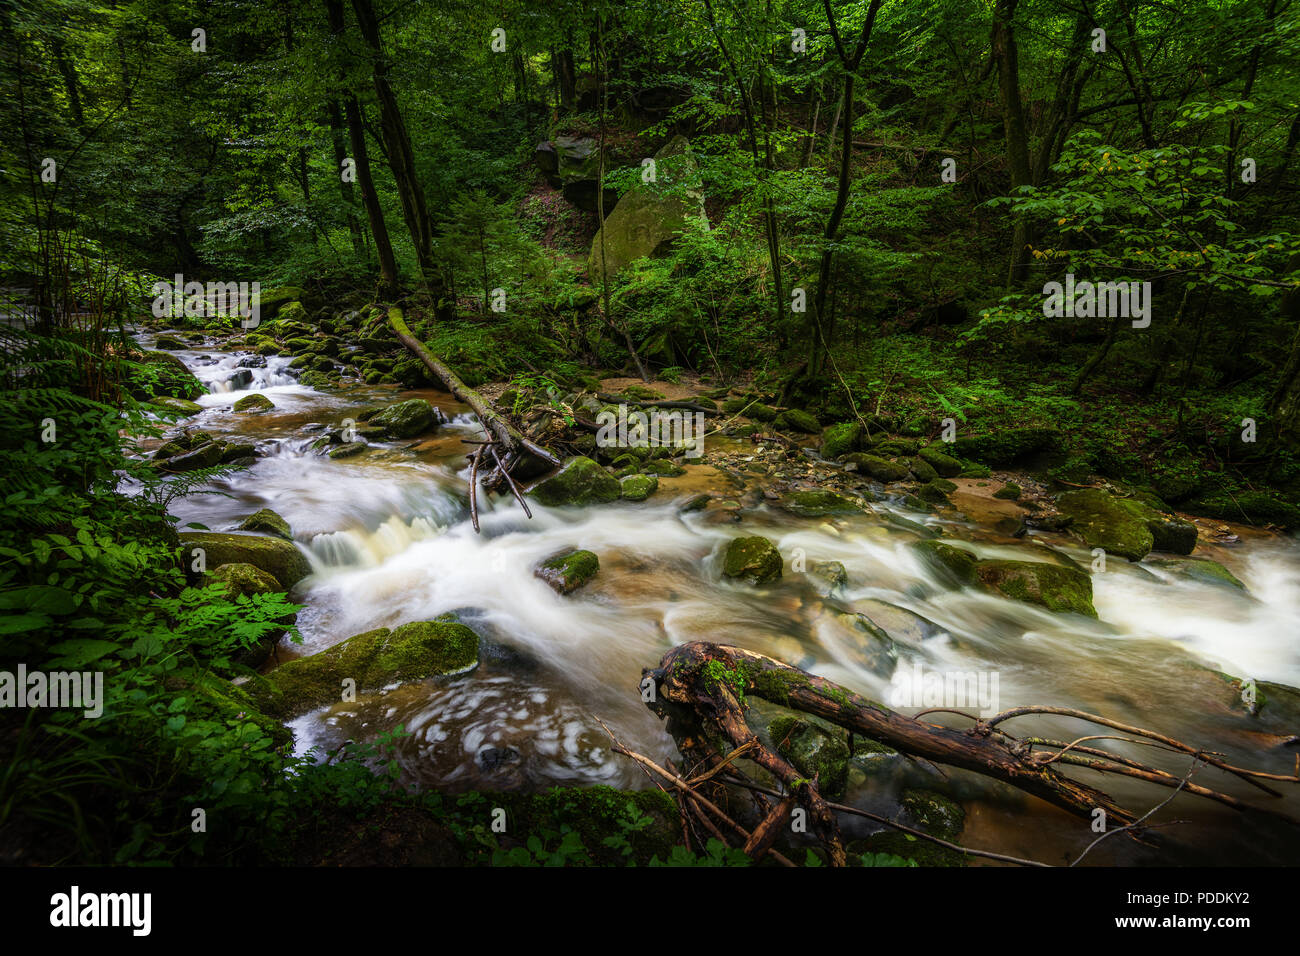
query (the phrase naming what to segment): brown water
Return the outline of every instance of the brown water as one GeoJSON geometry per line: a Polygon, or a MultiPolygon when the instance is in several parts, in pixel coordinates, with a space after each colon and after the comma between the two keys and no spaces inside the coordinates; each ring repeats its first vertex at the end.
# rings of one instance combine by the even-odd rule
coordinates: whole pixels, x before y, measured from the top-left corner
{"type": "MultiPolygon", "coordinates": [[[[179,520],[226,531],[258,508],[271,507],[287,519],[316,571],[300,588],[302,653],[314,653],[360,631],[457,611],[485,637],[482,667],[464,679],[403,685],[305,715],[292,723],[300,749],[329,749],[403,725],[397,758],[408,783],[445,789],[539,787],[559,784],[648,785],[643,772],[612,752],[597,717],[634,748],[655,758],[676,758],[672,742],[638,696],[639,673],[677,643],[696,639],[738,644],[788,661],[913,714],[898,682],[905,673],[973,672],[997,681],[995,711],[1030,703],[1071,706],[1154,729],[1226,754],[1235,764],[1291,773],[1296,749],[1280,745],[1288,730],[1273,719],[1246,717],[1209,669],[1300,686],[1300,550],[1291,539],[1252,539],[1212,552],[1251,588],[1249,595],[1116,559],[1093,578],[1099,621],[1061,614],[938,583],[906,547],[919,535],[888,520],[891,511],[992,556],[1091,563],[1091,554],[1056,534],[1010,539],[988,527],[879,505],[872,515],[802,520],[762,504],[734,524],[714,510],[678,515],[680,501],[702,489],[737,498],[731,479],[702,464],[680,479],[664,479],[652,500],[586,509],[534,509],[532,521],[509,499],[482,503],[482,534],[467,521],[465,439],[478,429],[448,394],[359,386],[344,393],[322,393],[295,384],[275,358],[248,383],[276,403],[272,413],[236,416],[229,406],[247,390],[213,391],[189,426],[255,440],[265,455],[255,466],[211,486],[225,495],[192,496],[173,503],[179,520]],[[417,396],[434,401],[453,421],[430,440],[376,445],[360,456],[334,462],[310,450],[314,425],[335,426],[362,407],[417,396]],[[780,582],[761,590],[721,580],[720,551],[737,534],[764,534],[778,543],[788,568],[780,582]],[[562,598],[532,574],[538,562],[572,546],[596,552],[602,570],[585,588],[562,598]],[[895,638],[894,653],[886,656],[836,619],[844,611],[864,611],[895,638]],[[830,598],[824,582],[790,568],[830,560],[845,564],[850,585],[830,598]]],[[[969,813],[962,843],[1057,863],[1073,858],[1096,837],[1085,823],[973,774],[890,758],[856,765],[846,802],[892,814],[903,786],[936,787],[963,801],[969,813]]],[[[1190,821],[1164,831],[1158,852],[1114,836],[1089,855],[1088,862],[1294,863],[1300,830],[1181,794],[1154,819],[1190,821]]],[[[1202,769],[1196,782],[1300,815],[1300,794],[1274,801],[1213,769],[1202,769]]],[[[1168,797],[1164,789],[1083,776],[1141,813],[1168,797]]],[[[1015,721],[1007,729],[1068,740],[1096,730],[1061,717],[1015,721]]],[[[219,390],[236,358],[222,352],[178,353],[219,390]]],[[[1117,750],[1181,776],[1187,760],[1123,744],[1117,750]]],[[[958,728],[970,723],[954,714],[930,718],[958,728]]]]}

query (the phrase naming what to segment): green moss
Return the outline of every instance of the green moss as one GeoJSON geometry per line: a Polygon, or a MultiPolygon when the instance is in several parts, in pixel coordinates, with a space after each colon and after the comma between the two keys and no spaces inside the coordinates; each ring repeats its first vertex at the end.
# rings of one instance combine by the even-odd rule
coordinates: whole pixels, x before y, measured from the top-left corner
{"type": "Polygon", "coordinates": [[[233,410],[238,413],[258,413],[275,409],[274,403],[264,395],[255,392],[238,399],[233,406],[233,410]]]}
{"type": "Polygon", "coordinates": [[[992,495],[995,498],[1015,501],[1021,497],[1022,491],[1021,487],[1017,484],[1012,482],[1008,482],[992,495]]]}
{"type": "Polygon", "coordinates": [[[369,424],[383,428],[388,436],[395,439],[409,438],[430,431],[436,430],[438,423],[437,413],[430,403],[422,399],[411,399],[388,407],[369,419],[369,424]]]}
{"type": "Polygon", "coordinates": [[[997,560],[979,561],[975,569],[977,579],[986,590],[1016,600],[1039,605],[1055,612],[1072,612],[1096,618],[1097,613],[1092,603],[1092,585],[1090,577],[1085,573],[1070,567],[1046,563],[997,560]]]}
{"type": "Polygon", "coordinates": [[[249,563],[271,574],[286,588],[291,588],[311,572],[310,563],[294,544],[281,538],[258,535],[197,531],[186,531],[179,534],[184,563],[187,567],[192,565],[192,549],[200,548],[204,550],[206,566],[212,568],[231,563],[249,563]]]}
{"type": "Polygon", "coordinates": [[[458,675],[473,670],[478,664],[479,636],[461,623],[427,621],[408,623],[394,629],[381,628],[353,636],[322,652],[286,663],[271,673],[267,678],[280,692],[278,702],[267,694],[263,702],[268,707],[277,706],[280,714],[290,714],[340,700],[344,679],[354,680],[358,692],[375,689],[396,681],[408,681],[443,675],[458,675]]]}
{"type": "Polygon", "coordinates": [[[777,547],[768,539],[760,535],[733,539],[725,552],[722,572],[724,577],[744,580],[751,584],[759,586],[779,578],[782,573],[783,561],[777,547]]]}
{"type": "Polygon", "coordinates": [[[285,519],[272,509],[261,509],[242,521],[238,527],[241,531],[262,532],[288,540],[292,540],[293,534],[289,524],[285,519]]]}
{"type": "Polygon", "coordinates": [[[931,446],[920,449],[918,456],[924,461],[931,465],[940,476],[947,478],[956,477],[964,468],[959,460],[940,448],[931,446]]]}
{"type": "Polygon", "coordinates": [[[621,494],[621,486],[618,480],[596,462],[587,457],[575,457],[566,462],[559,472],[540,481],[529,490],[528,494],[546,506],[583,506],[617,501],[621,494]]]}
{"type": "Polygon", "coordinates": [[[775,421],[775,425],[778,429],[806,434],[817,434],[820,430],[820,426],[815,416],[807,411],[795,409],[788,409],[779,414],[775,421]]]}
{"type": "Polygon", "coordinates": [[[925,565],[940,576],[957,585],[970,585],[975,583],[976,579],[975,569],[977,562],[975,555],[963,549],[934,540],[923,540],[911,543],[911,547],[925,565]]]}
{"type": "Polygon", "coordinates": [[[535,574],[560,594],[568,594],[587,583],[599,571],[599,558],[593,552],[585,550],[577,550],[553,556],[538,567],[535,574]]]}
{"type": "Polygon", "coordinates": [[[848,514],[861,513],[861,508],[854,502],[830,491],[816,490],[794,492],[780,504],[788,512],[803,517],[817,517],[838,514],[848,514]]]}
{"type": "Polygon", "coordinates": [[[622,499],[633,501],[642,501],[653,495],[658,488],[658,479],[655,475],[633,474],[620,479],[622,499]]]}
{"type": "Polygon", "coordinates": [[[955,455],[995,467],[1011,465],[1036,453],[1059,450],[1063,445],[1061,434],[1056,428],[1035,427],[1031,428],[1005,428],[979,434],[960,437],[952,444],[955,455]]]}
{"type": "Polygon", "coordinates": [[[835,460],[861,447],[863,431],[861,425],[855,422],[847,422],[830,426],[823,430],[820,452],[821,456],[828,460],[835,460]]]}

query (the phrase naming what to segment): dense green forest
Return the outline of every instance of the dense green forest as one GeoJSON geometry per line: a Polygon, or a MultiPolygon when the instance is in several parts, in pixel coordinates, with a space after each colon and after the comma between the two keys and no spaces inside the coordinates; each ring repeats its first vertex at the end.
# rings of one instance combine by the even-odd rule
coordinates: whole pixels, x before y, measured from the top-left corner
{"type": "MultiPolygon", "coordinates": [[[[7,863],[359,863],[534,864],[960,863],[964,792],[908,785],[884,813],[948,842],[889,832],[838,834],[825,800],[852,790],[863,741],[942,762],[931,736],[873,736],[867,701],[907,658],[906,641],[866,606],[880,582],[839,547],[893,533],[931,578],[899,586],[961,651],[982,646],[976,632],[1053,633],[1047,617],[1008,622],[981,603],[943,619],[942,593],[974,595],[1142,640],[1173,635],[1107,613],[1119,605],[1164,606],[1099,580],[1149,567],[1254,604],[1203,612],[1246,625],[1236,648],[1152,653],[1165,685],[1225,692],[1221,725],[1155,707],[1116,669],[1113,693],[1080,690],[1074,707],[1193,741],[1210,736],[1235,763],[1293,774],[1296,650],[1249,642],[1292,626],[1300,505],[1300,8],[1291,0],[686,0],[477,4],[471,0],[20,0],[0,6],[0,286],[3,346],[0,667],[104,673],[103,716],[40,706],[0,709],[0,859],[7,863]],[[583,759],[609,747],[632,774],[541,772],[519,742],[470,755],[472,776],[420,773],[404,725],[380,722],[308,752],[289,718],[337,700],[340,678],[362,692],[402,681],[524,680],[501,602],[395,581],[392,516],[428,566],[441,534],[488,569],[492,544],[536,526],[569,549],[540,567],[534,669],[583,669],[552,599],[632,622],[643,591],[673,593],[646,627],[655,642],[593,652],[592,672],[640,713],[662,696],[675,751],[587,685],[534,679],[584,715],[583,759]],[[802,657],[776,632],[739,656],[673,617],[689,545],[662,529],[664,557],[636,538],[637,526],[698,529],[697,573],[747,603],[759,628],[824,607],[783,636],[849,628],[848,651],[802,657]],[[785,707],[746,749],[763,793],[710,781],[714,812],[619,749],[688,777],[743,745],[719,712],[755,724],[754,695],[785,707]],[[607,447],[600,426],[631,408],[708,423],[702,446],[607,447]],[[395,506],[331,524],[332,482],[342,511],[381,499],[406,463],[395,506]],[[335,580],[340,567],[365,568],[378,612],[335,580]],[[291,438],[316,484],[278,485],[291,438]],[[807,839],[771,823],[797,804],[810,818],[807,839]],[[223,308],[194,304],[215,282],[232,290],[223,308]],[[824,583],[794,595],[805,556],[824,583]],[[1006,560],[1035,541],[1059,560],[1006,560]],[[1271,578],[1231,548],[1281,561],[1271,578]],[[1258,752],[1231,735],[1250,724],[1258,752]]],[[[1079,816],[1100,805],[1129,823],[1167,794],[1084,795],[1048,766],[992,776],[1079,816]]],[[[1028,688],[1013,675],[1049,665],[1005,647],[980,659],[1000,673],[1007,706],[1066,701],[1070,664],[1028,688]]],[[[1085,820],[1074,830],[1048,820],[1032,847],[987,830],[973,840],[1014,856],[1079,856],[1096,836],[1085,820]]],[[[1047,745],[1089,732],[1051,726],[1047,745]]],[[[1201,843],[1211,862],[1244,857],[1201,843]]]]}

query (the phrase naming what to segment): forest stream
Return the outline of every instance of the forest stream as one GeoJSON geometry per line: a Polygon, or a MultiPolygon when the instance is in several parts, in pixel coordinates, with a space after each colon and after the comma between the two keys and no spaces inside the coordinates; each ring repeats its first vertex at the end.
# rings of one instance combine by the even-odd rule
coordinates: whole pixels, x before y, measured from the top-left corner
{"type": "MultiPolygon", "coordinates": [[[[448,791],[602,784],[636,789],[650,785],[640,767],[613,752],[597,718],[634,749],[656,760],[677,759],[673,742],[637,692],[640,675],[674,645],[697,639],[739,645],[785,661],[912,715],[924,708],[891,702],[903,674],[975,672],[995,694],[993,709],[1047,703],[1101,714],[1223,753],[1232,764],[1290,773],[1280,704],[1250,718],[1222,674],[1300,687],[1300,546],[1293,539],[1244,529],[1233,544],[1199,543],[1195,553],[1222,562],[1248,590],[1184,575],[1168,563],[1115,559],[1092,577],[1097,620],[946,585],[906,547],[924,533],[959,542],[982,557],[1091,564],[1088,549],[1059,533],[1010,537],[975,480],[962,480],[953,498],[960,515],[921,514],[886,499],[860,515],[802,518],[762,503],[736,515],[711,509],[682,512],[682,502],[702,492],[735,498],[733,478],[707,462],[662,482],[652,499],[586,508],[533,508],[531,521],[510,497],[480,498],[481,533],[468,521],[466,456],[482,429],[448,393],[356,384],[326,393],[299,384],[284,357],[267,357],[264,367],[239,369],[243,355],[202,349],[174,352],[210,388],[186,426],[257,444],[257,462],[171,504],[178,523],[227,532],[257,509],[271,508],[287,519],[314,572],[296,589],[302,645],[280,644],[278,660],[317,652],[359,632],[455,612],[484,637],[479,669],[461,678],[407,683],[308,713],[292,722],[297,751],[324,753],[402,726],[395,752],[405,783],[448,791]],[[450,420],[428,439],[374,443],[358,456],[334,461],[311,446],[360,407],[426,397],[450,420]],[[737,533],[767,535],[787,559],[784,577],[758,589],[721,577],[720,552],[737,533]],[[601,571],[585,588],[563,597],[532,573],[555,552],[576,547],[597,553],[601,571]],[[791,556],[843,564],[848,584],[832,589],[815,575],[791,571],[791,556]],[[864,612],[887,631],[891,642],[870,641],[842,623],[844,613],[864,612]],[[231,403],[256,390],[276,405],[262,414],[235,414],[231,403]]],[[[1093,838],[1086,824],[975,774],[881,753],[852,759],[844,803],[888,814],[903,787],[940,786],[966,807],[965,845],[1051,862],[1073,860],[1093,838]]],[[[1107,840],[1088,858],[1090,863],[1283,862],[1300,846],[1293,827],[1201,800],[1184,799],[1176,816],[1184,822],[1157,851],[1130,840],[1107,840]]],[[[1096,781],[1122,804],[1143,811],[1169,792],[1117,777],[1096,781]]],[[[1115,750],[1182,777],[1188,759],[1120,743],[1115,750]]],[[[1196,781],[1239,797],[1260,797],[1248,784],[1211,768],[1200,770],[1196,781]]],[[[1058,717],[1035,717],[1037,731],[1066,741],[1080,735],[1079,724],[1058,717]]],[[[743,461],[755,446],[717,435],[706,451],[743,461]]],[[[957,714],[933,714],[926,719],[962,729],[970,722],[957,714]]],[[[1292,792],[1269,806],[1300,814],[1300,796],[1292,792]]],[[[848,820],[845,838],[879,828],[848,820]]]]}

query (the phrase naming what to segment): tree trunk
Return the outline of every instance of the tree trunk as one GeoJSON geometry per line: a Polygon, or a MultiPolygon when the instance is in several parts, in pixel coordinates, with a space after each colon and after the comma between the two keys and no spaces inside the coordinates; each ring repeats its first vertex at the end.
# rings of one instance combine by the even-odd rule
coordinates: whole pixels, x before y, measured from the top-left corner
{"type": "MultiPolygon", "coordinates": [[[[992,56],[997,65],[1008,166],[1012,192],[1033,183],[1027,126],[1020,91],[1018,68],[1018,51],[1015,39],[1013,21],[1019,0],[996,0],[991,40],[992,56]]],[[[1028,249],[1032,236],[1028,221],[1018,216],[1014,224],[1007,279],[1008,289],[1025,278],[1029,258],[1028,249]]]]}

